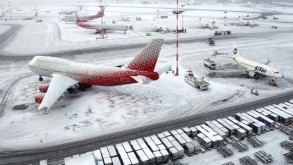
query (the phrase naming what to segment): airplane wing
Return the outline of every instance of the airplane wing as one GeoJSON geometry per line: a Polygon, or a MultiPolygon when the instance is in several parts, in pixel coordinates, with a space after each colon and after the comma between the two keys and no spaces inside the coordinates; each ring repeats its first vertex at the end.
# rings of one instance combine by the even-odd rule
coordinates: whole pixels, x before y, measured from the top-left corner
{"type": "Polygon", "coordinates": [[[63,75],[57,74],[53,74],[53,78],[51,82],[47,92],[43,100],[38,109],[40,109],[39,110],[44,108],[48,111],[51,107],[60,97],[65,91],[66,89],[75,84],[79,82],[63,75]]]}

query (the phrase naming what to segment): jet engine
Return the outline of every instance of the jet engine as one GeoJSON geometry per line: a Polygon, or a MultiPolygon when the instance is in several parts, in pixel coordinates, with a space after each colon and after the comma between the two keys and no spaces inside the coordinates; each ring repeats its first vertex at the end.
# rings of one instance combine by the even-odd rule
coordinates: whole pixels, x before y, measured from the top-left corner
{"type": "Polygon", "coordinates": [[[35,96],[35,102],[40,104],[42,102],[45,95],[43,94],[39,94],[35,96]]]}
{"type": "Polygon", "coordinates": [[[251,77],[256,77],[256,73],[251,71],[249,73],[248,71],[248,76],[251,77]]]}
{"type": "Polygon", "coordinates": [[[47,84],[40,84],[39,87],[39,91],[42,93],[46,93],[49,87],[49,85],[47,84]]]}

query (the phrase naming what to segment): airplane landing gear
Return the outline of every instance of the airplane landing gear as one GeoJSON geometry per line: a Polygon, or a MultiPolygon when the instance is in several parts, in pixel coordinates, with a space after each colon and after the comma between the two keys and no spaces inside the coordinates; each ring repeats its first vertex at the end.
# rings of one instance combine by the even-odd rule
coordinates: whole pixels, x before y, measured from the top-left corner
{"type": "Polygon", "coordinates": [[[39,81],[43,81],[43,77],[41,76],[39,76],[39,81]]]}

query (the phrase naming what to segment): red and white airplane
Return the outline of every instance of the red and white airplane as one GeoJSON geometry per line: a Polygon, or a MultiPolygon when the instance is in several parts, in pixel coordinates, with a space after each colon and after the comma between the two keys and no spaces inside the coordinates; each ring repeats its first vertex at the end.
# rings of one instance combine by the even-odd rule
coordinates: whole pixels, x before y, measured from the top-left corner
{"type": "Polygon", "coordinates": [[[126,68],[113,67],[76,62],[54,57],[36,56],[29,62],[28,66],[30,70],[40,76],[39,81],[43,80],[42,76],[53,77],[51,81],[50,85],[41,84],[39,87],[40,92],[47,94],[44,95],[39,95],[35,97],[35,101],[40,104],[39,109],[50,109],[65,91],[71,92],[77,88],[84,89],[93,85],[106,86],[113,86],[136,83],[148,83],[159,78],[160,71],[156,72],[155,67],[160,53],[161,47],[163,43],[163,39],[153,39],[150,43],[146,45],[142,51],[132,60],[126,68]]]}
{"type": "Polygon", "coordinates": [[[107,31],[123,31],[125,35],[126,33],[126,31],[132,29],[132,27],[131,26],[115,24],[102,24],[104,25],[98,24],[92,24],[82,21],[82,20],[76,12],[76,25],[83,28],[88,29],[93,29],[97,31],[97,33],[103,33],[101,32],[105,33],[107,31]]]}
{"type": "Polygon", "coordinates": [[[85,22],[89,21],[90,20],[96,19],[104,16],[104,14],[105,6],[100,6],[101,9],[100,10],[97,14],[93,15],[83,16],[78,17],[80,18],[80,21],[85,22]]]}

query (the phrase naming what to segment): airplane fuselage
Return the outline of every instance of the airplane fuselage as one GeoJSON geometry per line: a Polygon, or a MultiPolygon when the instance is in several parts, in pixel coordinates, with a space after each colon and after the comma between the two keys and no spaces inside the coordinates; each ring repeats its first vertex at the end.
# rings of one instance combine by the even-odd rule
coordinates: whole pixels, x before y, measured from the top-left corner
{"type": "Polygon", "coordinates": [[[129,27],[125,25],[109,24],[102,24],[104,25],[98,24],[91,24],[84,22],[80,22],[78,23],[77,24],[77,25],[83,28],[89,29],[93,29],[98,30],[96,31],[103,30],[101,29],[108,31],[106,30],[121,31],[127,32],[125,31],[129,30],[129,27]]]}
{"type": "Polygon", "coordinates": [[[31,70],[35,73],[41,76],[50,77],[54,74],[60,74],[75,80],[79,82],[80,85],[86,85],[84,86],[90,85],[111,86],[122,85],[126,84],[137,83],[137,82],[133,77],[139,76],[143,76],[148,78],[152,80],[157,80],[159,77],[158,73],[156,72],[139,71],[121,68],[104,66],[82,63],[74,62],[63,59],[52,57],[48,57],[36,56],[28,65],[31,70]]]}
{"type": "Polygon", "coordinates": [[[254,72],[261,75],[269,77],[279,78],[283,76],[275,69],[269,66],[256,62],[246,59],[240,56],[236,57],[238,56],[234,57],[235,62],[236,62],[243,67],[247,69],[248,72],[254,72]]]}

